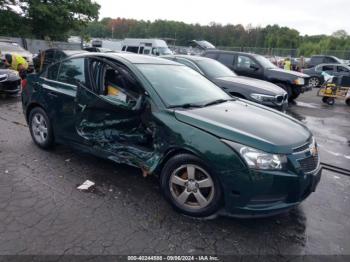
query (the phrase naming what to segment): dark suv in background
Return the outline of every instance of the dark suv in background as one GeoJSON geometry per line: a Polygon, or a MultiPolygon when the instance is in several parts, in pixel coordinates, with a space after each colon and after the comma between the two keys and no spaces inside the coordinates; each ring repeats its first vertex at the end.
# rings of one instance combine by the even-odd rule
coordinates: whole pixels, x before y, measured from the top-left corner
{"type": "Polygon", "coordinates": [[[208,58],[199,56],[179,55],[172,55],[168,56],[163,56],[163,58],[183,64],[193,69],[203,75],[222,89],[229,94],[238,97],[276,109],[281,111],[285,111],[288,105],[288,95],[283,89],[278,86],[268,82],[251,78],[238,76],[223,64],[215,60],[208,58]]]}
{"type": "Polygon", "coordinates": [[[320,55],[316,55],[311,57],[309,62],[307,64],[307,68],[312,68],[320,64],[342,64],[342,61],[336,57],[334,56],[320,55]]]}
{"type": "Polygon", "coordinates": [[[240,76],[245,76],[263,80],[273,83],[283,88],[288,94],[289,100],[290,102],[297,98],[302,93],[308,89],[306,86],[309,76],[302,73],[280,69],[266,58],[260,55],[248,53],[237,52],[217,50],[211,50],[203,53],[203,56],[217,60],[225,65],[240,76]]]}

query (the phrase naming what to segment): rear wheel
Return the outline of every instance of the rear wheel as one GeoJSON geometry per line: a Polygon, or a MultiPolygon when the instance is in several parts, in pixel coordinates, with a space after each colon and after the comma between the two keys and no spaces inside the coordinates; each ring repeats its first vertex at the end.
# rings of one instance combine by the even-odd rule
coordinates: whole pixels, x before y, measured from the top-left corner
{"type": "Polygon", "coordinates": [[[33,109],[32,109],[29,116],[29,126],[31,135],[34,142],[40,147],[44,149],[47,149],[54,145],[54,139],[51,124],[49,119],[46,113],[42,108],[38,107],[37,107],[33,109]]]}
{"type": "Polygon", "coordinates": [[[181,154],[170,159],[163,168],[161,176],[161,187],[164,194],[173,207],[180,212],[187,215],[197,217],[208,217],[217,211],[221,205],[222,193],[220,185],[218,180],[214,173],[210,170],[204,162],[197,157],[189,154],[181,154]]]}

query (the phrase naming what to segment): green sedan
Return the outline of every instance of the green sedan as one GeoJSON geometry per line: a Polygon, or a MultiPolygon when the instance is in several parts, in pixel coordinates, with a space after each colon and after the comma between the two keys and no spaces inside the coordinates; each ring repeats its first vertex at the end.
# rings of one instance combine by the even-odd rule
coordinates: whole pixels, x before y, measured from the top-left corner
{"type": "Polygon", "coordinates": [[[190,216],[206,217],[221,213],[239,217],[266,216],[284,212],[299,204],[315,190],[321,176],[321,170],[316,141],[309,130],[300,122],[277,111],[245,100],[231,97],[210,81],[190,68],[168,60],[148,56],[114,53],[90,53],[72,56],[49,66],[40,74],[28,76],[28,83],[22,93],[23,108],[33,140],[37,146],[47,150],[56,143],[66,144],[83,151],[120,163],[124,163],[142,169],[144,175],[157,175],[165,197],[176,210],[190,216]]]}

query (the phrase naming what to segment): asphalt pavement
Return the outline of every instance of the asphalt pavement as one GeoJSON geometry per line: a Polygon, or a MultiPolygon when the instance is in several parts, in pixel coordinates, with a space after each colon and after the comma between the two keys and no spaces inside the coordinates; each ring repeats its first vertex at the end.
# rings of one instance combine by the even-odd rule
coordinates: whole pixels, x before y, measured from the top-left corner
{"type": "MultiPolygon", "coordinates": [[[[350,255],[350,177],[325,170],[317,191],[299,206],[287,213],[265,219],[238,219],[222,217],[212,220],[197,220],[183,216],[173,210],[161,195],[157,179],[153,177],[143,178],[139,169],[117,164],[74,151],[66,146],[57,146],[51,151],[43,151],[33,144],[23,116],[19,98],[0,98],[0,255],[120,255],[141,254],[154,255],[158,254],[199,255],[203,254],[230,255],[279,255],[268,260],[275,261],[297,255],[350,255]],[[75,188],[88,179],[96,183],[94,192],[81,192],[75,188]]],[[[349,169],[350,165],[350,109],[343,101],[339,101],[333,106],[323,105],[320,98],[313,91],[302,95],[296,105],[291,106],[287,112],[305,123],[314,133],[320,146],[322,162],[349,169]]],[[[345,261],[347,257],[341,257],[345,261]]]]}

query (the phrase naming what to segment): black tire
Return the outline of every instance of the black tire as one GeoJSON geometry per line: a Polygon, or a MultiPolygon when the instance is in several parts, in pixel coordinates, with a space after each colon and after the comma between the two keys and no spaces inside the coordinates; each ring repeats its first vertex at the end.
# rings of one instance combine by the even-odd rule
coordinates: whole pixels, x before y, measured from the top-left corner
{"type": "Polygon", "coordinates": [[[189,154],[181,154],[173,157],[167,161],[161,173],[160,181],[162,192],[166,198],[174,208],[176,210],[186,215],[194,217],[207,217],[215,213],[222,205],[222,190],[217,177],[203,161],[197,157],[189,154]],[[179,185],[172,182],[174,177],[178,177],[183,181],[187,181],[187,185],[179,185]],[[207,183],[213,185],[209,187],[200,187],[199,183],[210,180],[202,178],[209,176],[211,180],[207,183]],[[204,201],[203,208],[199,203],[197,193],[205,198],[207,202],[204,201]],[[191,181],[188,168],[194,168],[193,172],[195,179],[191,181]],[[179,198],[182,194],[186,194],[185,200],[183,204],[179,203],[179,198]],[[186,175],[184,177],[176,176],[178,174],[186,175]],[[185,173],[180,172],[186,170],[185,173]],[[195,185],[193,190],[193,184],[195,185]]]}
{"type": "Polygon", "coordinates": [[[350,106],[350,98],[349,98],[345,101],[348,106],[350,106]]]}
{"type": "Polygon", "coordinates": [[[322,101],[323,103],[327,103],[328,97],[322,97],[322,101]]]}
{"type": "Polygon", "coordinates": [[[335,99],[331,97],[328,97],[327,102],[328,105],[334,105],[335,103],[335,99]]]}
{"type": "Polygon", "coordinates": [[[293,101],[298,98],[302,91],[301,88],[302,87],[296,86],[292,89],[292,94],[289,101],[293,101]]]}
{"type": "Polygon", "coordinates": [[[51,123],[46,113],[43,109],[39,107],[35,107],[30,111],[29,118],[29,127],[31,135],[33,140],[36,145],[43,149],[47,149],[51,148],[54,144],[54,137],[51,123]],[[37,124],[37,120],[42,118],[43,119],[42,124],[42,129],[39,128],[39,125],[37,124]],[[46,132],[44,132],[44,128],[46,127],[46,132]],[[39,138],[37,137],[41,137],[41,139],[39,138]]]}
{"type": "Polygon", "coordinates": [[[313,76],[311,77],[310,77],[308,81],[308,85],[312,87],[316,87],[315,88],[320,86],[321,84],[321,79],[319,77],[313,76]]]}

